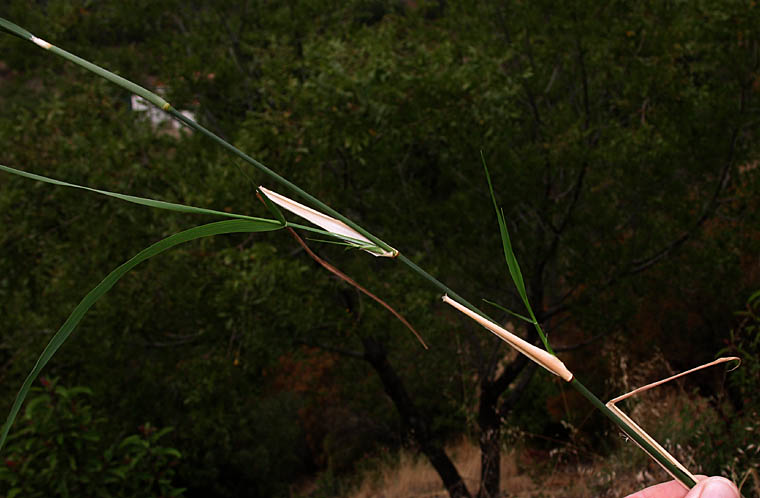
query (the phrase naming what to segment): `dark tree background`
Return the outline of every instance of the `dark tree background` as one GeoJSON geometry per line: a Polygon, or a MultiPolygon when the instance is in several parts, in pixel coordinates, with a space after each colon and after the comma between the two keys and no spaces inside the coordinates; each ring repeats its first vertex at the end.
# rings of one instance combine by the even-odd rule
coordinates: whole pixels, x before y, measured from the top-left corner
{"type": "MultiPolygon", "coordinates": [[[[485,297],[523,313],[507,272],[480,158],[484,152],[538,318],[565,363],[602,398],[622,391],[621,357],[630,369],[659,353],[677,371],[711,359],[726,345],[736,346],[733,314],[760,285],[758,209],[758,8],[747,2],[475,2],[371,1],[52,1],[8,0],[0,13],[31,32],[150,88],[162,86],[174,107],[194,111],[199,121],[379,236],[473,302],[485,297]]],[[[317,265],[286,233],[225,236],[182,246],[138,268],[97,305],[51,364],[47,374],[69,385],[87,385],[114,435],[127,434],[146,421],[176,428],[166,439],[184,454],[175,478],[189,496],[286,496],[293,482],[320,474],[323,494],[337,493],[333,478],[351,473],[362,456],[405,446],[419,450],[435,466],[451,496],[498,496],[500,451],[513,442],[503,428],[512,427],[574,445],[602,454],[616,450],[607,424],[556,380],[535,368],[494,337],[443,307],[434,288],[396,263],[313,241],[310,247],[408,317],[432,347],[426,351],[387,311],[317,265]],[[479,442],[482,458],[480,487],[469,490],[448,458],[444,444],[464,434],[479,442]]],[[[151,126],[131,108],[125,92],[14,37],[0,36],[0,163],[78,184],[187,204],[266,216],[253,191],[265,179],[201,137],[151,126]]],[[[7,408],[36,355],[83,295],[114,267],[160,237],[208,220],[129,205],[4,175],[0,179],[0,407],[7,408]]],[[[733,420],[751,412],[752,401],[737,387],[720,408],[733,420]]],[[[734,453],[702,445],[704,473],[720,473],[734,453]]],[[[499,318],[530,340],[538,340],[530,328],[493,308],[499,318]]],[[[716,386],[707,376],[699,381],[700,392],[709,399],[716,386]]],[[[732,445],[733,425],[718,435],[732,445]]]]}

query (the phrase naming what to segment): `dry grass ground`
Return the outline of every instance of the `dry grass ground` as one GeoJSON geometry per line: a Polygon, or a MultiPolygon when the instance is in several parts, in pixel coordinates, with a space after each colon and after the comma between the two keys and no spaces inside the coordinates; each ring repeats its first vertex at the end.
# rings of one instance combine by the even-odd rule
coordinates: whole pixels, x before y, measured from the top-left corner
{"type": "MultiPolygon", "coordinates": [[[[606,458],[591,454],[580,455],[572,448],[556,450],[550,453],[523,447],[502,454],[501,475],[501,489],[504,496],[519,498],[537,497],[548,498],[624,497],[647,486],[671,479],[666,473],[648,458],[632,443],[625,443],[621,441],[618,450],[606,458]]],[[[648,422],[643,424],[654,436],[665,443],[676,457],[697,474],[701,471],[699,463],[693,460],[694,449],[671,441],[670,437],[693,430],[693,415],[695,411],[710,418],[710,409],[705,400],[697,396],[689,396],[677,386],[642,395],[629,412],[634,419],[648,422]]],[[[404,452],[396,465],[377,469],[366,475],[355,490],[345,496],[349,498],[422,498],[447,497],[439,478],[428,462],[422,457],[404,452]]],[[[449,446],[448,452],[473,495],[477,492],[479,483],[480,455],[477,446],[466,439],[449,446]]],[[[748,483],[744,490],[753,496],[748,483]]]]}
{"type": "MultiPolygon", "coordinates": [[[[621,498],[653,484],[672,479],[633,443],[620,440],[616,450],[604,458],[591,449],[583,450],[570,445],[550,451],[537,450],[530,447],[528,435],[513,434],[509,437],[527,443],[512,446],[501,455],[501,496],[517,498],[539,497],[544,498],[621,498]]],[[[705,473],[697,455],[705,453],[698,447],[701,443],[700,426],[714,426],[721,423],[720,413],[715,409],[715,404],[689,388],[689,382],[679,381],[639,395],[621,406],[688,468],[695,473],[705,473]]],[[[380,463],[367,467],[352,490],[341,495],[346,498],[444,498],[448,496],[436,472],[423,456],[408,451],[402,453],[390,463],[380,463]]],[[[476,443],[463,439],[449,446],[447,451],[474,497],[479,487],[480,453],[476,443]]],[[[636,369],[629,369],[621,362],[621,392],[673,374],[672,370],[661,356],[653,356],[649,361],[638,364],[636,369]]],[[[747,464],[736,459],[735,465],[721,471],[737,482],[745,498],[760,498],[760,478],[757,471],[760,466],[758,462],[747,464]]],[[[294,496],[314,496],[315,482],[296,491],[294,496]]],[[[745,449],[760,454],[754,443],[745,449]]],[[[727,448],[722,450],[728,455],[735,451],[727,448]]],[[[759,422],[756,428],[746,428],[760,432],[759,422]]],[[[740,457],[745,454],[736,449],[740,457]]],[[[612,431],[610,438],[616,437],[612,431]]]]}
{"type": "MultiPolygon", "coordinates": [[[[567,462],[546,469],[547,455],[539,455],[533,451],[526,449],[502,454],[501,488],[505,496],[517,498],[539,497],[548,498],[622,497],[641,488],[667,478],[665,474],[653,469],[639,469],[631,468],[629,474],[620,474],[613,469],[619,465],[619,461],[599,461],[586,464],[567,462]],[[542,466],[540,477],[536,472],[537,465],[542,466]]],[[[448,496],[434,470],[424,458],[404,452],[396,466],[379,469],[372,476],[368,475],[348,497],[355,498],[443,498],[448,496]]],[[[473,495],[478,490],[480,465],[478,447],[469,441],[463,440],[448,448],[449,452],[473,495]]]]}

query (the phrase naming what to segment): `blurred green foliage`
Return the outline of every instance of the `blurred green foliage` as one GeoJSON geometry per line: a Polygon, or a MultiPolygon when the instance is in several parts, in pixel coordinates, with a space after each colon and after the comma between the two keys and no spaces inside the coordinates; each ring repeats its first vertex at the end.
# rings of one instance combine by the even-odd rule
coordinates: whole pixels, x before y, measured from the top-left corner
{"type": "Polygon", "coordinates": [[[159,429],[146,422],[138,427],[139,433],[125,436],[112,443],[107,437],[109,422],[105,414],[94,409],[90,402],[91,390],[84,387],[67,388],[58,384],[58,379],[40,378],[44,388],[35,388],[26,407],[18,429],[9,440],[0,469],[0,492],[6,497],[90,496],[95,497],[169,497],[182,496],[184,490],[174,485],[175,468],[182,456],[176,449],[162,446],[159,440],[173,430],[169,428],[159,429]]]}
{"type": "Polygon", "coordinates": [[[735,482],[745,484],[742,491],[745,496],[760,496],[760,447],[757,442],[760,432],[760,393],[757,388],[760,383],[760,291],[756,291],[748,298],[745,308],[737,313],[740,320],[738,326],[731,331],[727,346],[721,353],[736,356],[742,359],[741,367],[730,373],[727,380],[729,403],[725,403],[721,412],[723,424],[717,424],[703,428],[704,440],[702,455],[707,465],[711,465],[713,473],[717,466],[724,475],[730,476],[735,482]]]}
{"type": "MultiPolygon", "coordinates": [[[[552,315],[543,323],[553,345],[571,345],[601,336],[588,347],[559,355],[598,394],[619,391],[609,359],[623,350],[632,366],[658,348],[677,369],[711,358],[729,336],[730,314],[758,284],[758,245],[757,92],[757,9],[737,2],[626,2],[559,5],[555,2],[259,1],[7,0],[0,14],[58,45],[151,88],[162,85],[175,108],[193,110],[201,122],[378,235],[468,298],[484,297],[521,311],[501,259],[499,239],[478,152],[484,150],[534,307],[552,315]]],[[[438,440],[476,432],[479,381],[508,364],[510,350],[488,334],[441,311],[435,291],[391,262],[313,242],[311,247],[402,312],[433,347],[426,352],[386,312],[313,264],[284,233],[219,237],[186,245],[138,268],[97,305],[49,367],[63,384],[91,386],[93,411],[107,415],[102,437],[114,440],[145,420],[177,428],[161,440],[183,452],[175,476],[190,496],[286,496],[300,479],[323,470],[324,489],[336,489],[336,479],[373,450],[410,443],[379,381],[366,363],[331,351],[361,352],[361,337],[380,339],[438,440]]],[[[16,38],[0,36],[0,163],[72,182],[170,201],[267,216],[253,192],[262,179],[201,137],[151,129],[118,89],[16,38]]],[[[207,219],[163,213],[3,175],[0,182],[0,407],[5,410],[37,354],[80,297],[111,269],[157,239],[207,219]]],[[[578,426],[577,443],[595,446],[606,438],[590,408],[571,399],[556,411],[561,388],[540,373],[506,422],[555,438],[559,418],[578,426]]]]}

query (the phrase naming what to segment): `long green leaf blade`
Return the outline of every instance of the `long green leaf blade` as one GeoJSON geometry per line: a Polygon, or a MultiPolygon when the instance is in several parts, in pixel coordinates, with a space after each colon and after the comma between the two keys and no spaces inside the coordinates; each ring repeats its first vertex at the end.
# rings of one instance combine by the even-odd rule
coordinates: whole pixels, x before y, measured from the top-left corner
{"type": "Polygon", "coordinates": [[[492,183],[483,152],[481,150],[481,157],[487,181],[492,202],[495,210],[501,236],[504,255],[508,268],[509,272],[521,298],[529,313],[531,320],[527,320],[534,325],[544,346],[549,353],[554,354],[546,336],[539,324],[529,302],[520,266],[514,253],[502,209],[498,205],[492,183]]]}
{"type": "Polygon", "coordinates": [[[207,214],[247,220],[274,223],[280,227],[284,226],[284,223],[240,214],[230,213],[180,204],[117,193],[69,183],[51,178],[0,165],[0,170],[34,180],[55,185],[86,190],[119,199],[124,201],[155,208],[187,213],[207,214]]]}
{"type": "MultiPolygon", "coordinates": [[[[0,164],[0,170],[22,177],[54,185],[84,190],[104,195],[128,202],[155,208],[187,213],[216,215],[231,218],[259,221],[275,222],[271,220],[234,213],[225,212],[191,206],[107,191],[71,183],[9,167],[0,164]]],[[[261,198],[280,224],[280,227],[288,226],[317,233],[331,237],[339,237],[335,234],[321,229],[287,222],[280,209],[269,200],[267,196],[261,194],[261,198]]],[[[383,251],[379,246],[368,245],[363,241],[340,235],[340,240],[347,241],[350,246],[362,249],[383,251]]]]}
{"type": "Polygon", "coordinates": [[[106,293],[127,273],[140,263],[157,255],[177,245],[197,239],[222,234],[272,231],[283,227],[278,222],[271,220],[227,220],[198,226],[172,235],[146,248],[111,272],[94,288],[84,297],[46,346],[28,375],[17,395],[0,435],[0,451],[4,445],[11,427],[34,381],[53,356],[68,338],[90,308],[106,293]]]}

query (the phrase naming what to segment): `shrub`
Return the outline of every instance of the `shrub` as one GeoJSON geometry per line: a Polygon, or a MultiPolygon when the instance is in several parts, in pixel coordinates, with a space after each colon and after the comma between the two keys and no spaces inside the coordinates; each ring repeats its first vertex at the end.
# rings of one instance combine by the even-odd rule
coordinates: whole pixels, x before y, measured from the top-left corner
{"type": "Polygon", "coordinates": [[[43,388],[33,388],[34,395],[27,405],[19,429],[9,439],[4,461],[0,466],[0,494],[9,498],[16,496],[30,497],[69,496],[112,497],[181,496],[184,490],[172,485],[173,469],[182,455],[175,449],[161,446],[158,442],[171,428],[158,429],[147,423],[140,426],[137,433],[111,443],[104,435],[108,433],[107,420],[99,415],[90,403],[91,389],[84,387],[67,388],[56,384],[58,380],[49,380],[42,378],[43,388]]]}
{"type": "Polygon", "coordinates": [[[745,309],[736,313],[742,318],[740,323],[729,335],[728,345],[720,354],[739,356],[742,360],[742,366],[728,376],[729,402],[721,414],[725,422],[725,432],[715,430],[718,434],[708,433],[708,440],[711,444],[707,445],[704,458],[720,468],[721,473],[730,477],[742,487],[743,496],[760,497],[760,447],[757,442],[760,431],[760,392],[757,387],[760,383],[760,290],[748,297],[745,309]]]}

